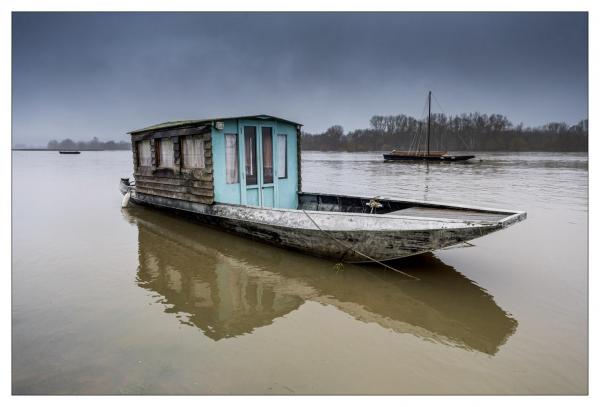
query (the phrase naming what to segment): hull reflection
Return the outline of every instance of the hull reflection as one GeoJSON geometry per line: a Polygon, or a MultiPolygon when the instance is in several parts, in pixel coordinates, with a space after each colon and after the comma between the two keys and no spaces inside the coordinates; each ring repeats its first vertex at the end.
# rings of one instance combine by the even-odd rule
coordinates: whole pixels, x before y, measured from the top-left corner
{"type": "Polygon", "coordinates": [[[397,267],[419,277],[421,281],[409,281],[400,276],[373,266],[346,265],[342,272],[335,272],[331,262],[279,249],[185,221],[170,215],[137,207],[123,210],[125,218],[138,227],[139,263],[137,278],[139,286],[158,294],[168,307],[166,312],[175,313],[182,323],[197,327],[208,337],[218,340],[250,333],[255,329],[266,325],[298,308],[307,300],[333,306],[358,320],[379,325],[399,333],[409,333],[424,339],[494,355],[516,329],[518,323],[495,303],[492,296],[451,267],[429,254],[403,260],[397,267]]]}

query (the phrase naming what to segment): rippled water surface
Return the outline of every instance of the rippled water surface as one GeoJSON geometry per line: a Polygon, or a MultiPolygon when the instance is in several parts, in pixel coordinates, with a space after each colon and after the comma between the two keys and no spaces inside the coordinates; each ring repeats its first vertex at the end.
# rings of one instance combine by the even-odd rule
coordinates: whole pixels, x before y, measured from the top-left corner
{"type": "Polygon", "coordinates": [[[394,266],[421,279],[413,282],[378,266],[349,266],[337,270],[332,262],[275,248],[201,226],[155,210],[137,207],[121,210],[118,177],[131,175],[130,152],[89,152],[67,157],[53,152],[13,152],[12,363],[13,392],[19,394],[325,394],[348,393],[423,394],[587,393],[587,350],[588,162],[586,154],[532,153],[481,153],[473,163],[433,164],[383,163],[379,153],[303,153],[303,190],[370,196],[383,196],[527,210],[529,219],[512,227],[474,241],[474,247],[438,251],[397,262],[394,266]]]}

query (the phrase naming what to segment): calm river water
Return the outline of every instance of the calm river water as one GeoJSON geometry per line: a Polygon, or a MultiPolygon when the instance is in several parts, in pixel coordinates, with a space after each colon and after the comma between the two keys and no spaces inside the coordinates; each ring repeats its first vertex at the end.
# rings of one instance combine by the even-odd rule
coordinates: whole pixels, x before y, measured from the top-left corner
{"type": "Polygon", "coordinates": [[[377,153],[303,153],[303,190],[407,198],[526,210],[529,219],[508,229],[474,241],[474,247],[445,250],[400,261],[395,266],[421,278],[412,282],[378,266],[348,266],[336,271],[333,262],[275,248],[217,231],[154,210],[137,207],[121,210],[118,180],[131,174],[131,152],[89,152],[65,157],[53,152],[13,152],[12,363],[13,392],[17,394],[306,394],[371,393],[394,394],[534,394],[545,393],[580,394],[588,392],[587,272],[588,242],[588,160],[585,154],[512,153],[480,154],[473,164],[384,164],[377,153]]]}

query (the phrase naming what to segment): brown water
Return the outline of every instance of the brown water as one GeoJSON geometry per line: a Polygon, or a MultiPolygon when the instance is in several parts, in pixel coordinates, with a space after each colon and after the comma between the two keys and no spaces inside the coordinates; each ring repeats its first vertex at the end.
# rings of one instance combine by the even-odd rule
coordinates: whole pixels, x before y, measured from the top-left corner
{"type": "Polygon", "coordinates": [[[402,260],[394,266],[421,278],[412,282],[378,266],[348,266],[336,271],[332,262],[252,242],[147,208],[120,209],[119,177],[131,175],[130,152],[89,152],[67,157],[53,152],[13,152],[12,367],[14,394],[115,394],[126,393],[179,394],[313,394],[358,393],[417,394],[427,393],[526,394],[546,393],[579,394],[588,392],[587,285],[588,160],[585,154],[479,154],[483,162],[446,164],[382,163],[380,154],[305,153],[303,157],[303,190],[410,198],[526,210],[529,219],[508,229],[474,241],[475,247],[446,250],[402,260]]]}

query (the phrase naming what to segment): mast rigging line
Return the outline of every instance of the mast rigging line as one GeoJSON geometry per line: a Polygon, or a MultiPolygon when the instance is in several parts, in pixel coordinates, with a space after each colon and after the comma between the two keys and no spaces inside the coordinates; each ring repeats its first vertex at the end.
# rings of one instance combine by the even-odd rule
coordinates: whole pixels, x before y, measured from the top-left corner
{"type": "Polygon", "coordinates": [[[433,92],[429,91],[428,96],[428,116],[427,143],[427,156],[431,155],[430,154],[430,146],[431,126],[431,97],[432,93],[433,92]]]}
{"type": "Polygon", "coordinates": [[[418,127],[411,140],[408,151],[410,155],[410,153],[415,152],[415,154],[420,151],[420,147],[424,133],[423,130],[423,126],[428,104],[428,97],[426,97],[425,100],[422,111],[417,124],[418,127]]]}
{"type": "MultiPolygon", "coordinates": [[[[436,94],[432,94],[434,98],[435,101],[440,109],[441,112],[449,119],[450,117],[445,111],[443,108],[435,95],[436,94]]],[[[458,131],[457,130],[456,134],[460,140],[467,149],[472,148],[472,145],[471,147],[467,144],[458,131]]]]}

